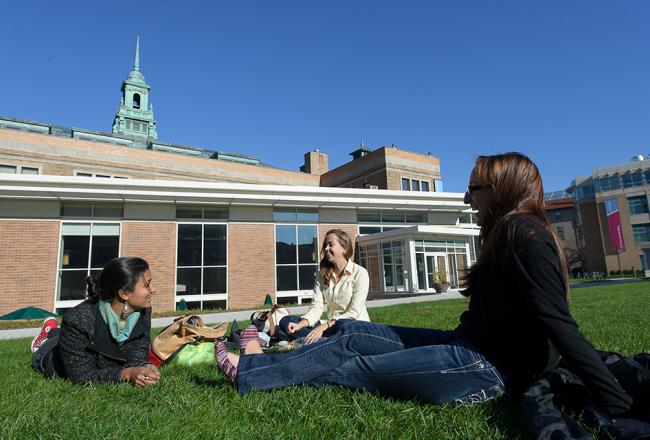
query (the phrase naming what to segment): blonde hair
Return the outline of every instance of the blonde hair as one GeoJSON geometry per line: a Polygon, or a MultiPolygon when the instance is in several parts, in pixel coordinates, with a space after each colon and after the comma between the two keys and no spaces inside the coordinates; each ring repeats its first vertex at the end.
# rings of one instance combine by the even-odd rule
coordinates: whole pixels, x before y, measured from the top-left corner
{"type": "Polygon", "coordinates": [[[336,235],[338,241],[344,249],[344,255],[347,261],[353,259],[354,251],[351,237],[348,233],[340,229],[330,229],[325,235],[321,248],[320,254],[321,258],[320,263],[320,276],[324,281],[325,285],[329,285],[329,281],[332,276],[332,269],[334,268],[334,264],[328,260],[325,255],[325,249],[327,245],[327,237],[331,234],[336,235]]]}

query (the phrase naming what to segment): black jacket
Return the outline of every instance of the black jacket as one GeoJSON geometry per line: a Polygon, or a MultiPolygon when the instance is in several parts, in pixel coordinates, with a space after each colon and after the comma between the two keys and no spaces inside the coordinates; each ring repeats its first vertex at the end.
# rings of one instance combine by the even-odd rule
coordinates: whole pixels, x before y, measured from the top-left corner
{"type": "Polygon", "coordinates": [[[151,309],[145,309],[141,311],[141,315],[129,337],[121,346],[113,339],[107,326],[100,314],[98,304],[94,304],[89,301],[85,301],[64,314],[59,341],[52,360],[58,376],[65,377],[76,383],[91,382],[95,383],[108,382],[120,382],[120,372],[125,368],[135,366],[142,366],[148,362],[148,354],[150,342],[151,309]]]}
{"type": "Polygon", "coordinates": [[[572,409],[581,414],[581,420],[602,438],[626,440],[650,439],[650,383],[650,354],[643,353],[628,357],[622,357],[614,353],[599,352],[606,366],[628,393],[634,397],[634,403],[630,412],[625,418],[613,419],[594,402],[588,389],[579,378],[567,369],[558,367],[546,373],[524,393],[522,403],[530,432],[536,440],[592,440],[594,436],[561,409],[572,409]]]}
{"type": "Polygon", "coordinates": [[[558,252],[551,234],[529,217],[524,215],[512,216],[496,233],[497,250],[490,263],[472,273],[469,292],[471,296],[468,310],[461,315],[461,323],[457,331],[491,361],[502,375],[509,390],[517,393],[522,392],[540,375],[556,366],[560,356],[570,365],[572,369],[593,391],[596,401],[613,416],[629,411],[632,400],[622,389],[600,359],[592,346],[579,331],[578,326],[569,311],[565,290],[565,285],[558,252]]]}

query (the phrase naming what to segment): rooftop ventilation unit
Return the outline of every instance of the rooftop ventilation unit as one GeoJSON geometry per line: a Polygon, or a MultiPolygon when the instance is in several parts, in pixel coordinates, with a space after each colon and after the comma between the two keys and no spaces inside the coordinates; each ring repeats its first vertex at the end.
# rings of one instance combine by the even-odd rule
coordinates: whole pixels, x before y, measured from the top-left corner
{"type": "Polygon", "coordinates": [[[641,154],[633,156],[630,160],[632,162],[636,162],[643,161],[645,159],[643,155],[641,154]]]}

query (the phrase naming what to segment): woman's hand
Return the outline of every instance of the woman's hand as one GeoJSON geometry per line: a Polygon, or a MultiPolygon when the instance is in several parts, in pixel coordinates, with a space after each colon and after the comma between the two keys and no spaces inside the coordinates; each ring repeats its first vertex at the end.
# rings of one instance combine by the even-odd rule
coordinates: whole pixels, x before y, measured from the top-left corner
{"type": "Polygon", "coordinates": [[[329,321],[326,322],[316,327],[307,335],[304,342],[306,346],[307,345],[316,342],[321,338],[325,330],[327,330],[330,326],[329,321]]]}
{"type": "Polygon", "coordinates": [[[123,370],[121,375],[123,380],[128,380],[136,386],[139,387],[144,387],[158,383],[160,376],[158,369],[152,364],[147,364],[141,367],[130,367],[123,370]]]}
{"type": "Polygon", "coordinates": [[[305,319],[301,319],[298,323],[294,323],[292,322],[288,324],[287,329],[289,335],[293,335],[293,333],[299,330],[308,326],[308,322],[305,319]]]}

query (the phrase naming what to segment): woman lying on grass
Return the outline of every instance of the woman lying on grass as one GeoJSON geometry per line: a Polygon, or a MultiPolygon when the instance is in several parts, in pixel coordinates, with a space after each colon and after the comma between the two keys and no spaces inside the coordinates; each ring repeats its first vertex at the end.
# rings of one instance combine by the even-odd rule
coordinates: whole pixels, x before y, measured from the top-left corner
{"type": "Polygon", "coordinates": [[[357,321],[342,321],[340,330],[333,336],[323,341],[300,348],[288,354],[262,354],[256,339],[246,341],[246,355],[238,356],[227,352],[222,343],[217,348],[217,363],[229,379],[237,383],[240,395],[255,390],[273,389],[300,383],[333,384],[395,396],[409,397],[432,403],[477,403],[491,398],[505,391],[516,393],[524,389],[540,374],[554,367],[561,355],[590,388],[596,401],[613,416],[627,412],[632,402],[603,364],[593,348],[580,332],[569,311],[566,261],[557,237],[545,216],[542,183],[537,167],[526,157],[517,152],[491,156],[479,157],[471,174],[464,201],[477,211],[477,224],[481,226],[480,256],[466,276],[469,307],[461,316],[459,326],[452,331],[388,326],[357,321]]]}
{"type": "Polygon", "coordinates": [[[156,367],[148,362],[151,320],[151,296],[156,293],[148,264],[145,260],[135,257],[120,257],[109,261],[97,276],[87,278],[87,300],[65,313],[61,328],[56,328],[56,321],[53,317],[46,320],[40,333],[32,343],[32,367],[47,377],[56,376],[67,378],[76,383],[91,382],[95,383],[129,381],[139,388],[159,382],[160,375],[156,367]]]}
{"type": "Polygon", "coordinates": [[[338,320],[347,319],[370,321],[365,304],[368,293],[369,277],[365,268],[356,264],[352,260],[354,250],[351,238],[345,231],[338,229],[328,231],[322,245],[321,253],[320,270],[315,283],[313,302],[306,314],[301,317],[293,316],[286,316],[280,320],[279,326],[292,339],[304,337],[306,345],[315,342],[323,336],[329,337],[335,333],[338,328],[335,324],[338,320]],[[320,318],[324,310],[327,305],[327,320],[321,323],[320,318]]]}

